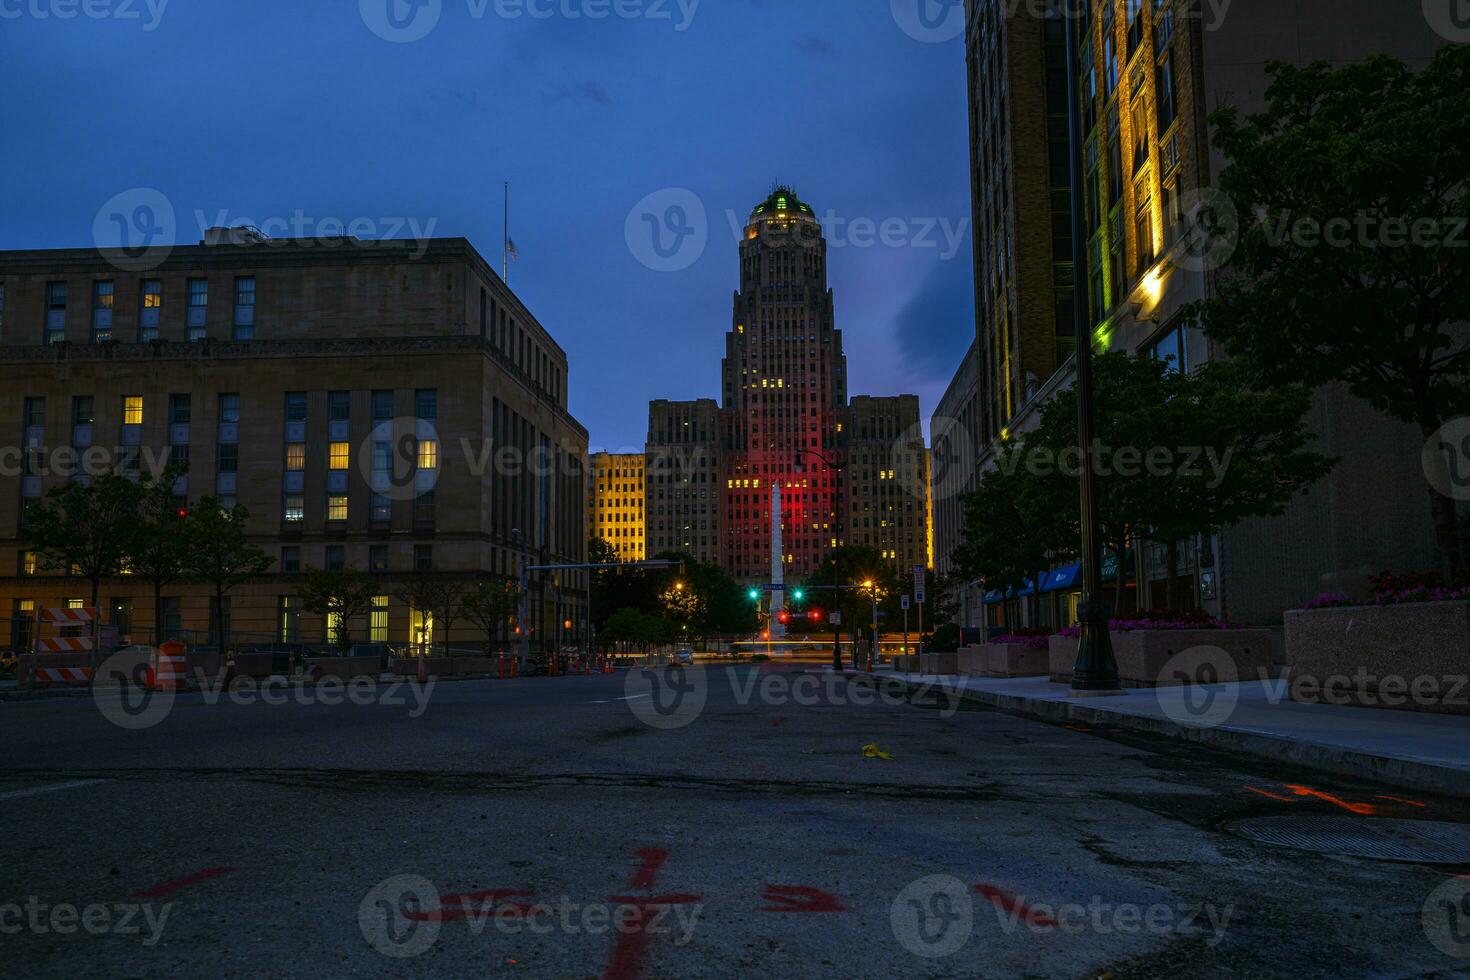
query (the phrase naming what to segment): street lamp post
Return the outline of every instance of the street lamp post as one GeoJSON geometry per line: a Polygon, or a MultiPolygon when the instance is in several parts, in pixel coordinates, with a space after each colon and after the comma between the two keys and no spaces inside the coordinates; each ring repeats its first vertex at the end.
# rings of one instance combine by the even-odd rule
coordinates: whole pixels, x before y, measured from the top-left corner
{"type": "Polygon", "coordinates": [[[1098,523],[1098,496],[1093,425],[1095,409],[1092,382],[1092,321],[1088,291],[1084,180],[1081,164],[1082,141],[1081,92],[1076,64],[1078,3],[1088,0],[1067,0],[1063,7],[1069,134],[1070,197],[1071,204],[1076,387],[1078,407],[1078,433],[1082,464],[1080,484],[1081,552],[1083,579],[1083,601],[1079,609],[1081,634],[1071,687],[1075,694],[1117,693],[1121,689],[1109,632],[1110,609],[1102,598],[1101,556],[1098,523]]]}

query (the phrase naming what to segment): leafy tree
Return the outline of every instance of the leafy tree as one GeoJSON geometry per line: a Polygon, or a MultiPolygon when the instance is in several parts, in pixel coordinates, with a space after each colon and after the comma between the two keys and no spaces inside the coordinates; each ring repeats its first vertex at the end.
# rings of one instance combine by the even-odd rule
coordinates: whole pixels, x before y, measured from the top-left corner
{"type": "Polygon", "coordinates": [[[450,655],[449,634],[453,624],[463,613],[463,601],[467,591],[464,581],[431,572],[420,572],[412,575],[400,584],[393,594],[395,598],[417,611],[429,613],[432,618],[433,628],[437,632],[442,628],[444,655],[450,655]]]}
{"type": "Polygon", "coordinates": [[[351,650],[353,643],[351,628],[352,620],[370,612],[377,587],[373,579],[364,573],[350,570],[310,570],[297,590],[304,610],[324,617],[329,629],[335,621],[336,627],[332,639],[344,655],[351,650]]]}
{"type": "Polygon", "coordinates": [[[128,565],[132,572],[148,580],[152,586],[154,603],[155,642],[162,642],[164,625],[162,606],[164,589],[185,576],[189,542],[188,507],[177,504],[173,490],[175,481],[186,473],[187,466],[169,466],[155,477],[143,481],[140,485],[140,498],[128,545],[128,565]]]}
{"type": "Polygon", "coordinates": [[[264,552],[249,543],[247,531],[249,511],[239,504],[225,509],[217,497],[205,496],[190,512],[186,525],[187,552],[184,564],[186,575],[211,586],[216,610],[216,640],[218,649],[223,656],[226,646],[224,606],[226,595],[237,586],[267,571],[273,560],[264,552]]]}
{"type": "MultiPolygon", "coordinates": [[[[1470,182],[1470,45],[1446,45],[1418,74],[1391,58],[1377,57],[1343,67],[1271,65],[1266,111],[1248,117],[1228,106],[1212,114],[1216,144],[1229,161],[1218,181],[1236,216],[1242,216],[1230,265],[1216,279],[1214,294],[1195,310],[1208,334],[1271,385],[1301,382],[1317,386],[1337,381],[1391,417],[1416,425],[1435,450],[1441,426],[1470,410],[1470,252],[1464,237],[1470,182]]],[[[1456,534],[1456,501],[1429,490],[1435,533],[1447,575],[1463,580],[1466,561],[1456,534]]],[[[1218,234],[1232,232],[1229,208],[1219,208],[1209,227],[1218,234]]],[[[1439,451],[1430,455],[1431,466],[1447,463],[1439,451]]]]}
{"type": "Polygon", "coordinates": [[[844,625],[854,637],[870,626],[872,619],[872,592],[862,587],[863,583],[872,583],[879,599],[879,610],[891,618],[900,614],[900,597],[907,592],[905,579],[891,568],[878,551],[870,547],[846,545],[828,551],[815,571],[802,583],[808,590],[804,604],[828,611],[839,611],[844,625]]]}
{"type": "MultiPolygon", "coordinates": [[[[50,491],[44,499],[33,506],[27,517],[25,532],[41,568],[85,579],[89,583],[90,607],[97,609],[101,581],[120,573],[126,566],[134,536],[141,494],[138,484],[112,473],[103,473],[86,479],[75,479],[50,491]]],[[[92,631],[95,648],[101,616],[99,609],[92,631]]]]}
{"type": "Polygon", "coordinates": [[[519,586],[514,580],[506,576],[494,576],[478,579],[464,595],[461,604],[463,615],[485,634],[485,651],[487,656],[492,654],[495,633],[500,627],[513,620],[519,610],[519,586]]]}

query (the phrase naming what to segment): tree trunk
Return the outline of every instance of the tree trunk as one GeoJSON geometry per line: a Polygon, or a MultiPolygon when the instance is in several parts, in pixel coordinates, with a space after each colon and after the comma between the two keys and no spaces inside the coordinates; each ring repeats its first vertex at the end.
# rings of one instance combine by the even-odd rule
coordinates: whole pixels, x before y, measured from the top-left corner
{"type": "Polygon", "coordinates": [[[95,676],[99,665],[101,661],[100,636],[102,613],[99,603],[100,587],[100,576],[91,576],[90,581],[91,596],[89,601],[95,615],[91,625],[92,647],[89,657],[91,672],[89,683],[95,682],[95,676]]]}
{"type": "Polygon", "coordinates": [[[163,626],[162,603],[162,580],[154,579],[154,640],[153,647],[159,645],[163,640],[162,634],[163,626]]]}
{"type": "Polygon", "coordinates": [[[1452,485],[1442,442],[1438,435],[1441,424],[1436,417],[1426,417],[1419,423],[1426,440],[1440,441],[1432,455],[1433,465],[1438,472],[1431,475],[1432,484],[1429,490],[1432,516],[1435,528],[1436,541],[1441,555],[1441,569],[1447,586],[1463,583],[1467,577],[1458,531],[1457,500],[1440,492],[1437,487],[1448,487],[1452,485]]]}
{"type": "Polygon", "coordinates": [[[1167,575],[1165,605],[1168,610],[1180,610],[1178,591],[1179,541],[1171,538],[1166,544],[1166,571],[1167,575]]]}
{"type": "Polygon", "coordinates": [[[225,610],[223,605],[224,593],[222,588],[216,586],[216,630],[217,652],[222,666],[225,661],[225,639],[226,635],[225,620],[225,610]]]}

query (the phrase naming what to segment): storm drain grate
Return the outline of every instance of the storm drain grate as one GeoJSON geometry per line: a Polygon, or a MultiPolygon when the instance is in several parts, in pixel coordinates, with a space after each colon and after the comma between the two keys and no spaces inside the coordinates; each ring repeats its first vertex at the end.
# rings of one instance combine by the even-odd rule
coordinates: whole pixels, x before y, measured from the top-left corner
{"type": "Polygon", "coordinates": [[[1303,816],[1282,815],[1241,820],[1225,828],[1235,835],[1270,845],[1337,855],[1388,861],[1430,864],[1470,864],[1470,825],[1444,822],[1338,816],[1303,816]]]}

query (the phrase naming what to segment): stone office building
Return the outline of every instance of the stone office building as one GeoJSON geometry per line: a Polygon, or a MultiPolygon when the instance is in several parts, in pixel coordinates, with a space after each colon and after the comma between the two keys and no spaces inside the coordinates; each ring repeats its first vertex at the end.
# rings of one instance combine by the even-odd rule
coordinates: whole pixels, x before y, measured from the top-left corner
{"type": "Polygon", "coordinates": [[[645,457],[641,453],[592,453],[589,471],[588,508],[591,535],[612,545],[620,561],[628,562],[645,560],[645,457]]]}
{"type": "MultiPolygon", "coordinates": [[[[196,246],[172,248],[139,271],[135,261],[90,249],[0,252],[0,382],[10,394],[5,445],[30,447],[23,466],[0,472],[0,598],[14,644],[37,607],[74,603],[88,592],[84,582],[40,570],[24,539],[26,509],[69,476],[54,464],[69,448],[102,447],[105,465],[135,471],[176,461],[189,468],[175,489],[182,502],[213,496],[249,509],[249,536],[274,562],[270,572],[234,591],[222,613],[240,642],[321,642],[326,625],[302,611],[295,591],[303,571],[315,568],[362,569],[383,585],[366,622],[353,624],[356,637],[405,646],[435,632],[430,618],[393,597],[399,583],[411,574],[516,575],[522,565],[581,561],[586,545],[585,430],[567,410],[568,367],[565,352],[463,238],[419,242],[346,239],[271,240],[237,229],[220,229],[196,246]]],[[[103,616],[137,639],[203,633],[217,615],[201,586],[168,588],[162,623],[155,624],[150,585],[125,575],[103,584],[103,616]]],[[[557,642],[567,620],[580,630],[586,585],[580,572],[560,577],[534,576],[530,630],[538,646],[557,642]]],[[[473,627],[461,620],[450,638],[456,645],[479,643],[473,627]]]]}

